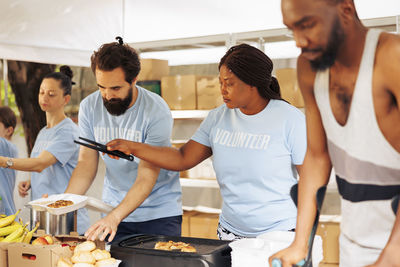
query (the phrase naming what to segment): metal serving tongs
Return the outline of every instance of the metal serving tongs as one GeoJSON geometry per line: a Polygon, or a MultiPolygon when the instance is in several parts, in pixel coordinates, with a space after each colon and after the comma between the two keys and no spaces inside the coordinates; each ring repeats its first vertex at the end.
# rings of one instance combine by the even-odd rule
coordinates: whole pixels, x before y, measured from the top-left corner
{"type": "Polygon", "coordinates": [[[104,145],[96,142],[89,139],[83,138],[84,137],[80,137],[78,138],[85,141],[89,143],[85,143],[75,140],[73,141],[76,143],[82,145],[95,150],[121,158],[131,161],[135,160],[133,159],[135,158],[131,155],[128,155],[122,152],[117,150],[115,150],[111,151],[106,149],[108,148],[104,145]]]}
{"type": "MultiPolygon", "coordinates": [[[[308,240],[309,245],[308,252],[306,258],[294,265],[291,266],[296,267],[313,267],[312,260],[312,250],[314,239],[316,232],[319,220],[319,218],[326,190],[326,186],[323,186],[318,189],[316,196],[317,204],[317,210],[316,215],[312,229],[310,234],[309,241],[308,240]]],[[[298,184],[296,184],[292,186],[290,193],[292,199],[296,206],[297,208],[298,198],[298,184]]],[[[272,260],[272,267],[282,267],[282,264],[280,260],[276,258],[272,260]]]]}

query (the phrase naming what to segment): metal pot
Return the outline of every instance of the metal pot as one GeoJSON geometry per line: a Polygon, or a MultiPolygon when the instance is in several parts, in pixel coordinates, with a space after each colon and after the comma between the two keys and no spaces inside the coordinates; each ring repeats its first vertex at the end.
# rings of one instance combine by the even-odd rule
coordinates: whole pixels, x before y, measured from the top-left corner
{"type": "Polygon", "coordinates": [[[43,229],[47,234],[55,235],[70,234],[71,231],[77,232],[77,211],[70,212],[65,214],[57,215],[53,215],[46,211],[41,211],[31,208],[31,224],[30,222],[31,228],[35,226],[38,221],[39,223],[39,229],[43,229]]]}

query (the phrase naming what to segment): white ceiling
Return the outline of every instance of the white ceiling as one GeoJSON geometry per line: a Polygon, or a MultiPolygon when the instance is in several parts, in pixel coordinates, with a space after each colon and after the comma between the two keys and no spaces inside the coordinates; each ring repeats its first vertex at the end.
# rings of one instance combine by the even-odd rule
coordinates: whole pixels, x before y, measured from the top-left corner
{"type": "MultiPolygon", "coordinates": [[[[98,48],[100,44],[113,41],[116,35],[123,35],[127,43],[136,42],[238,32],[270,29],[283,27],[281,20],[280,0],[171,0],[165,1],[153,0],[0,0],[0,58],[52,63],[88,66],[91,53],[98,48]]],[[[217,48],[212,50],[190,51],[167,53],[142,54],[143,57],[154,57],[170,59],[170,65],[196,63],[217,62],[224,52],[224,48],[217,48]]],[[[359,15],[362,19],[389,16],[400,15],[400,0],[383,0],[379,1],[355,0],[359,15]]],[[[292,43],[283,44],[268,44],[265,52],[273,58],[296,56],[298,52],[292,43]]]]}

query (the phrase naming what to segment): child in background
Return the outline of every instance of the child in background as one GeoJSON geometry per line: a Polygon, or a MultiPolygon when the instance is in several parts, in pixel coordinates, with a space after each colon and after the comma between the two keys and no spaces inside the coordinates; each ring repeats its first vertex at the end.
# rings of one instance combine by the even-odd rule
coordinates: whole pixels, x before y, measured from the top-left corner
{"type": "MultiPolygon", "coordinates": [[[[10,141],[15,129],[16,125],[16,117],[14,112],[7,106],[2,106],[4,107],[0,107],[0,155],[9,158],[14,158],[18,156],[17,147],[12,143],[10,141]]],[[[1,196],[6,215],[10,215],[16,213],[15,206],[13,197],[14,185],[15,187],[16,172],[15,170],[8,168],[0,168],[0,196],[1,196]]]]}

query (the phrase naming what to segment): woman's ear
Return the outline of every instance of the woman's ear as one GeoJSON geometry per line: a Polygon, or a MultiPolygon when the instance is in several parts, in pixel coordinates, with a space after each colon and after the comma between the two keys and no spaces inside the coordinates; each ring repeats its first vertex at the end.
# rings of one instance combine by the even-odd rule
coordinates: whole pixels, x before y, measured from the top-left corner
{"type": "Polygon", "coordinates": [[[69,102],[71,98],[71,95],[65,95],[64,98],[64,102],[66,106],[69,102]]]}

